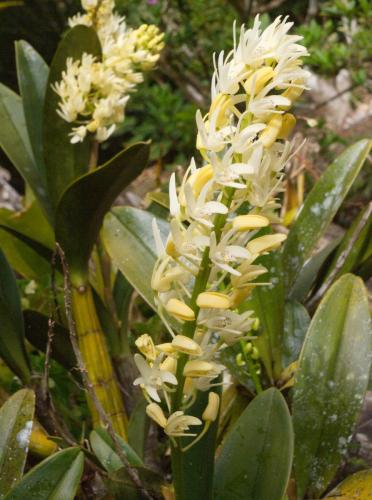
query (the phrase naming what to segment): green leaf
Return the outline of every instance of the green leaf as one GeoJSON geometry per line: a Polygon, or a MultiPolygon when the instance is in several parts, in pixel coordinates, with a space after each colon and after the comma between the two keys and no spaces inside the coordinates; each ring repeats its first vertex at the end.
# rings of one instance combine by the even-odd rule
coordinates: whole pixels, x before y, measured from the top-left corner
{"type": "MultiPolygon", "coordinates": [[[[27,310],[23,312],[25,327],[25,334],[28,341],[39,350],[45,353],[48,340],[48,317],[35,310],[27,310]]],[[[76,365],[76,360],[71,343],[68,330],[58,323],[55,323],[53,328],[54,334],[52,344],[51,357],[58,362],[68,370],[72,370],[76,365]]]]}
{"type": "Polygon", "coordinates": [[[145,443],[147,435],[148,427],[148,420],[146,412],[146,407],[148,403],[144,397],[142,397],[137,404],[131,413],[130,418],[128,424],[128,441],[131,447],[135,450],[139,457],[143,458],[145,447],[145,443]]]}
{"type": "Polygon", "coordinates": [[[0,499],[4,498],[6,494],[22,477],[27,455],[34,416],[35,396],[32,390],[23,388],[10,397],[0,409],[0,499]]]}
{"type": "Polygon", "coordinates": [[[42,139],[43,108],[49,69],[46,63],[37,51],[30,44],[22,40],[15,43],[16,55],[18,84],[22,98],[25,118],[29,137],[35,160],[36,166],[40,172],[41,176],[45,179],[45,170],[43,154],[42,139]]]}
{"type": "Polygon", "coordinates": [[[362,262],[372,255],[372,226],[371,207],[367,205],[357,216],[348,230],[345,234],[328,268],[328,271],[324,280],[328,278],[333,271],[341,256],[342,258],[345,252],[347,252],[346,258],[336,274],[335,279],[348,272],[353,272],[358,269],[362,262]]]}
{"type": "Polygon", "coordinates": [[[228,434],[216,463],[215,480],[215,493],[214,500],[282,500],[285,493],[291,470],[293,450],[293,434],[290,416],[286,402],[278,390],[272,388],[263,392],[253,400],[239,418],[232,429],[228,434]]]}
{"type": "Polygon", "coordinates": [[[21,211],[17,212],[3,208],[0,208],[0,225],[5,226],[31,239],[52,250],[54,249],[54,233],[42,210],[38,202],[35,199],[29,206],[21,211]]]}
{"type": "MultiPolygon", "coordinates": [[[[119,470],[124,466],[119,456],[116,451],[112,440],[108,433],[103,429],[98,428],[91,432],[90,437],[90,443],[93,451],[104,468],[111,473],[119,470]]],[[[143,462],[134,450],[121,438],[118,435],[117,438],[130,465],[134,467],[144,467],[143,462]]]]}
{"type": "MultiPolygon", "coordinates": [[[[217,436],[218,420],[217,418],[210,426],[208,430],[201,440],[186,451],[181,451],[180,446],[183,447],[189,444],[195,438],[191,437],[178,438],[179,447],[172,447],[172,461],[173,481],[177,500],[201,499],[206,500],[214,500],[213,493],[214,461],[217,436]]],[[[191,407],[187,409],[186,414],[195,416],[201,420],[204,411],[208,403],[208,392],[199,391],[197,395],[196,401],[191,407]]],[[[220,388],[213,388],[214,392],[220,393],[220,388]]],[[[202,426],[193,428],[200,432],[202,426]]],[[[221,382],[220,378],[213,381],[217,383],[221,382]]]]}
{"type": "Polygon", "coordinates": [[[157,258],[155,248],[155,243],[152,231],[152,222],[155,217],[161,234],[164,241],[168,235],[169,229],[168,223],[143,210],[129,207],[115,207],[105,218],[103,227],[102,236],[105,246],[114,264],[122,273],[147,303],[156,311],[156,307],[154,301],[154,294],[151,288],[151,278],[154,266],[157,258]]]}
{"type": "Polygon", "coordinates": [[[58,206],[56,216],[56,239],[63,248],[70,267],[72,279],[75,272],[84,274],[87,270],[88,262],[90,255],[99,233],[104,216],[120,193],[145,167],[148,159],[149,149],[148,144],[138,143],[126,149],[102,166],[84,175],[71,184],[64,193],[58,206]]]}
{"type": "Polygon", "coordinates": [[[294,388],[293,405],[293,419],[295,434],[295,470],[298,496],[301,500],[307,491],[311,498],[320,496],[334,476],[345,452],[360,410],[367,386],[371,360],[370,356],[372,345],[367,295],[362,280],[352,275],[348,274],[340,278],[328,291],[319,306],[310,324],[302,351],[294,388]]]}
{"type": "Polygon", "coordinates": [[[0,354],[4,361],[11,369],[14,373],[20,377],[23,382],[28,383],[31,375],[30,370],[30,366],[25,345],[23,320],[19,295],[15,276],[4,255],[0,249],[0,354]]]}
{"type": "Polygon", "coordinates": [[[281,361],[282,340],[284,323],[284,294],[282,268],[281,252],[272,252],[272,253],[262,257],[256,262],[267,268],[268,272],[259,277],[255,282],[271,283],[271,285],[258,286],[255,288],[249,301],[249,307],[252,307],[260,321],[260,325],[263,331],[256,343],[265,364],[266,369],[270,377],[278,378],[282,370],[281,361]]]}
{"type": "Polygon", "coordinates": [[[361,140],[345,150],[326,170],[310,192],[306,199],[297,219],[292,227],[284,246],[283,255],[284,274],[287,293],[289,293],[305,261],[309,258],[319,239],[326,229],[333,218],[354,181],[361,169],[371,147],[371,140],[361,140]]]}
{"type": "Polygon", "coordinates": [[[50,198],[55,209],[63,192],[70,183],[88,170],[91,146],[89,138],[82,143],[76,144],[71,144],[69,135],[73,125],[62,119],[57,113],[59,97],[51,86],[60,81],[62,73],[65,69],[67,58],[79,60],[83,53],[91,54],[99,59],[101,55],[101,47],[96,33],[93,28],[79,25],[68,31],[60,42],[51,64],[45,99],[43,126],[43,147],[50,198]]]}
{"type": "Polygon", "coordinates": [[[0,146],[23,178],[30,186],[35,195],[39,200],[48,216],[50,213],[50,204],[45,183],[41,174],[36,165],[30,143],[26,126],[22,102],[21,98],[16,94],[0,83],[0,146]]]}
{"type": "Polygon", "coordinates": [[[285,304],[283,346],[283,362],[284,366],[287,366],[298,359],[310,321],[310,317],[305,307],[297,301],[290,301],[285,304]]]}
{"type": "Polygon", "coordinates": [[[84,455],[79,448],[75,447],[65,449],[51,456],[29,471],[24,477],[5,498],[9,500],[73,500],[78,489],[83,471],[84,459],[84,455]]]}
{"type": "Polygon", "coordinates": [[[34,247],[30,244],[32,240],[22,237],[21,233],[18,233],[8,227],[3,226],[0,230],[0,248],[4,253],[12,268],[18,273],[25,278],[38,280],[42,276],[50,273],[50,262],[41,257],[38,250],[40,250],[41,245],[39,244],[34,247]]]}
{"type": "Polygon", "coordinates": [[[327,267],[327,262],[342,238],[336,238],[318,252],[313,255],[306,261],[297,278],[289,294],[288,299],[303,302],[305,301],[317,280],[318,276],[322,274],[321,271],[325,267],[327,267]]]}

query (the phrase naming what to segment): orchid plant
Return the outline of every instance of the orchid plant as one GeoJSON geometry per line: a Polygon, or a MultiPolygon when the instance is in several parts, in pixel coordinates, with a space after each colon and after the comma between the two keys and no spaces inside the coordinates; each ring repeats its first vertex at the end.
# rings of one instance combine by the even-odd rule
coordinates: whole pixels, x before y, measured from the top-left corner
{"type": "Polygon", "coordinates": [[[289,34],[293,23],[280,16],[264,29],[258,16],[249,28],[233,26],[233,50],[214,55],[210,109],[196,114],[198,156],[183,171],[170,174],[169,192],[152,192],[147,210],[123,206],[111,208],[118,195],[147,166],[149,143],[132,144],[102,165],[100,144],[108,140],[124,120],[129,98],[148,70],[154,69],[163,47],[163,35],[156,26],[143,25],[133,30],[115,13],[113,0],[82,0],[83,13],[73,17],[49,68],[32,46],[20,41],[16,47],[20,96],[0,85],[0,145],[27,183],[23,211],[0,210],[0,351],[4,369],[15,375],[19,390],[12,395],[0,393],[5,402],[0,411],[0,498],[123,498],[295,500],[351,495],[369,489],[371,471],[358,472],[335,487],[368,386],[371,361],[371,335],[367,296],[363,281],[370,276],[371,207],[366,205],[344,236],[320,250],[317,246],[358,174],[370,150],[370,140],[361,140],[348,148],[328,167],[300,207],[290,207],[291,218],[282,206],[283,191],[288,198],[286,172],[298,150],[289,137],[296,124],[295,107],[307,84],[307,71],[303,66],[307,51],[298,35],[289,34]],[[71,400],[85,393],[87,401],[61,411],[52,382],[56,365],[71,385],[71,400]],[[78,420],[69,415],[81,407],[78,420]]]}

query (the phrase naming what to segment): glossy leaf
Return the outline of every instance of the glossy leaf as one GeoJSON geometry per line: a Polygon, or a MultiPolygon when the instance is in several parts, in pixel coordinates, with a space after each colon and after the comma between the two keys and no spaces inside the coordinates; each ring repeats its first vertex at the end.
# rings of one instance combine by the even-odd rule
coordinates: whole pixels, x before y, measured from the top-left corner
{"type": "Polygon", "coordinates": [[[33,422],[35,402],[35,396],[32,390],[26,389],[22,389],[10,397],[0,409],[0,499],[4,498],[6,494],[22,477],[27,455],[33,422]]]}
{"type": "Polygon", "coordinates": [[[22,98],[25,118],[29,137],[35,160],[36,166],[40,172],[41,176],[45,179],[45,172],[42,143],[42,134],[43,108],[49,69],[46,63],[40,55],[30,44],[23,40],[15,43],[16,55],[18,84],[22,98]]]}
{"type": "Polygon", "coordinates": [[[91,54],[99,59],[101,55],[101,47],[96,32],[91,28],[82,25],[78,25],[68,31],[60,42],[51,64],[45,99],[43,125],[43,145],[48,187],[51,201],[55,209],[63,192],[70,183],[88,170],[91,146],[91,142],[88,137],[83,143],[71,144],[69,134],[73,125],[65,121],[57,114],[59,97],[51,86],[61,80],[61,76],[66,67],[66,61],[69,57],[75,60],[80,59],[83,53],[91,54]]]}
{"type": "Polygon", "coordinates": [[[310,317],[305,307],[297,301],[290,301],[285,304],[284,326],[283,343],[283,365],[287,366],[298,359],[310,321],[310,317]]]}
{"type": "Polygon", "coordinates": [[[359,471],[348,477],[333,489],[325,498],[337,500],[367,500],[371,498],[372,494],[372,469],[359,471]]]}
{"type": "MultiPolygon", "coordinates": [[[[103,429],[96,429],[90,433],[90,442],[92,449],[100,462],[107,471],[111,473],[119,470],[124,466],[119,456],[116,451],[112,440],[108,433],[103,429]]],[[[121,438],[118,435],[117,438],[130,465],[137,467],[142,467],[144,466],[143,462],[134,450],[121,438]]]]}
{"type": "Polygon", "coordinates": [[[21,98],[10,89],[0,83],[0,146],[4,151],[14,166],[29,185],[36,196],[39,200],[48,215],[50,211],[49,206],[49,201],[44,180],[37,167],[34,158],[26,126],[22,102],[21,98]]]}
{"type": "MultiPolygon", "coordinates": [[[[116,207],[105,217],[103,228],[102,235],[105,246],[114,264],[122,273],[148,304],[155,310],[154,296],[151,286],[151,278],[156,259],[155,243],[152,231],[152,222],[154,216],[145,211],[129,207],[116,207]],[[137,266],[140,262],[140,268],[137,266]]],[[[168,223],[161,219],[156,219],[164,242],[168,235],[169,227],[168,223]]]]}
{"type": "MultiPolygon", "coordinates": [[[[24,312],[25,334],[28,341],[39,350],[45,353],[48,340],[48,317],[35,310],[26,310],[24,312]]],[[[68,330],[61,325],[56,323],[53,328],[54,333],[52,343],[51,357],[57,361],[68,370],[72,370],[76,365],[76,359],[72,347],[68,330]]]]}
{"type": "Polygon", "coordinates": [[[372,342],[367,295],[362,280],[348,273],[342,277],[329,289],[319,306],[310,324],[302,351],[294,388],[293,405],[293,419],[295,434],[295,470],[298,498],[302,499],[307,491],[312,498],[320,496],[334,476],[345,452],[359,413],[367,386],[370,367],[372,342]]]}
{"type": "Polygon", "coordinates": [[[79,178],[69,186],[63,195],[57,209],[56,220],[56,239],[63,248],[71,270],[71,276],[75,272],[86,272],[89,258],[101,227],[104,216],[120,193],[130,182],[136,178],[146,165],[148,159],[149,149],[148,144],[138,143],[126,149],[102,166],[79,178]]]}
{"type": "Polygon", "coordinates": [[[30,365],[25,346],[23,318],[21,308],[21,304],[15,276],[4,255],[0,249],[0,354],[5,363],[9,366],[14,373],[20,377],[23,382],[27,383],[30,379],[30,365]]]}
{"type": "Polygon", "coordinates": [[[78,447],[65,449],[49,457],[30,470],[5,498],[7,500],[73,500],[78,489],[83,471],[84,459],[84,455],[78,447]]]}
{"type": "Polygon", "coordinates": [[[371,146],[371,140],[361,140],[346,149],[327,169],[309,193],[284,245],[283,256],[284,273],[287,293],[289,293],[304,263],[310,256],[320,238],[333,218],[363,165],[371,146]]]}
{"type": "Polygon", "coordinates": [[[287,486],[291,469],[293,449],[293,434],[290,416],[286,402],[278,390],[272,388],[263,392],[252,401],[238,419],[226,438],[219,457],[217,458],[215,476],[215,493],[214,500],[282,500],[287,486]]]}

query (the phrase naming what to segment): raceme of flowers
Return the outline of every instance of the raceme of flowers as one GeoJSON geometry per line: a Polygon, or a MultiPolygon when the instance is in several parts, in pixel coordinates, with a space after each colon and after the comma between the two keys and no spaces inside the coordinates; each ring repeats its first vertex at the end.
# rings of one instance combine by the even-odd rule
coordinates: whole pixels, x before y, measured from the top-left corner
{"type": "Polygon", "coordinates": [[[143,81],[143,72],[151,70],[158,60],[163,46],[163,35],[156,26],[145,24],[134,30],[126,26],[125,19],[114,12],[114,0],[81,0],[85,13],[76,15],[68,21],[70,26],[82,25],[93,27],[96,31],[102,46],[102,61],[87,53],[83,54],[81,60],[68,59],[66,68],[63,72],[61,81],[54,83],[53,88],[60,98],[58,113],[64,120],[75,125],[72,129],[71,143],[82,142],[88,133],[92,133],[97,141],[103,142],[114,132],[117,126],[124,120],[125,108],[129,98],[129,94],[135,90],[136,85],[143,81]]]}
{"type": "Polygon", "coordinates": [[[301,58],[308,53],[298,42],[302,37],[287,34],[293,24],[284,19],[278,18],[263,31],[257,16],[251,29],[241,28],[239,39],[234,33],[234,48],[227,54],[221,52],[214,60],[215,69],[211,87],[212,102],[208,113],[204,116],[198,111],[196,117],[198,130],[197,147],[205,163],[198,169],[193,159],[178,189],[174,173],[169,186],[171,222],[169,238],[163,244],[155,220],[154,231],[158,257],[153,273],[152,282],[160,314],[164,319],[172,336],[171,342],[155,346],[149,335],[143,335],[136,342],[141,353],[134,356],[141,375],[134,383],[142,387],[149,402],[147,414],[161,426],[176,446],[178,436],[196,436],[188,448],[200,438],[218,414],[219,398],[217,391],[210,389],[220,384],[224,367],[220,359],[220,350],[252,335],[257,322],[251,311],[241,311],[240,306],[259,283],[254,280],[268,270],[256,261],[260,256],[278,248],[285,239],[285,234],[271,232],[270,224],[278,221],[276,210],[279,206],[275,197],[282,188],[283,170],[292,153],[290,144],[286,139],[297,121],[288,111],[304,90],[307,73],[302,67],[301,58]],[[195,399],[197,391],[210,391],[208,403],[201,419],[185,413],[195,399]],[[164,311],[182,325],[182,334],[175,334],[164,317],[164,311]]]}

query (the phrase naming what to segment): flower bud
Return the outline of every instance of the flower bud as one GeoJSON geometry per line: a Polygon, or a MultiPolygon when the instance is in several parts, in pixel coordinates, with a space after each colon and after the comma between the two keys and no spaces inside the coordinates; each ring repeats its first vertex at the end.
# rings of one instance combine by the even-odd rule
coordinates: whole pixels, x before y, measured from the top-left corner
{"type": "Polygon", "coordinates": [[[198,295],[196,303],[197,303],[198,307],[203,308],[207,308],[226,309],[230,308],[231,304],[230,298],[226,295],[222,293],[216,292],[203,292],[198,295]]]}
{"type": "Polygon", "coordinates": [[[282,115],[277,114],[272,117],[269,121],[266,128],[262,131],[259,137],[260,142],[262,143],[264,147],[268,148],[272,146],[276,140],[281,129],[283,120],[282,115]]]}
{"type": "Polygon", "coordinates": [[[214,422],[216,419],[218,415],[220,400],[220,398],[218,394],[214,392],[209,392],[208,399],[208,404],[204,411],[202,415],[202,420],[207,421],[214,422]]]}
{"type": "Polygon", "coordinates": [[[281,233],[272,234],[259,237],[249,241],[246,247],[251,254],[258,254],[272,250],[280,246],[281,243],[286,239],[286,235],[281,233]]]}
{"type": "Polygon", "coordinates": [[[156,345],[156,349],[161,352],[169,355],[175,353],[175,350],[171,342],[167,342],[167,343],[158,344],[156,345]]]}
{"type": "Polygon", "coordinates": [[[175,375],[176,374],[177,366],[177,361],[174,357],[170,356],[169,356],[161,363],[160,368],[162,370],[167,371],[175,375]]]}
{"type": "Polygon", "coordinates": [[[189,355],[198,356],[202,355],[202,350],[199,344],[190,338],[183,335],[177,335],[172,342],[172,346],[175,350],[189,355]]]}
{"type": "Polygon", "coordinates": [[[156,352],[154,344],[152,339],[148,334],[144,334],[142,335],[136,339],[135,344],[138,349],[148,360],[153,361],[155,360],[156,356],[156,352]]]}
{"type": "Polygon", "coordinates": [[[194,311],[186,304],[178,299],[172,297],[167,303],[165,307],[166,311],[177,319],[184,321],[194,321],[195,317],[194,311]]]}
{"type": "Polygon", "coordinates": [[[233,220],[233,229],[239,232],[247,231],[265,227],[269,225],[269,219],[263,216],[259,215],[253,215],[247,214],[249,215],[242,215],[236,216],[233,220]]]}
{"type": "Polygon", "coordinates": [[[245,82],[243,86],[248,95],[252,94],[257,95],[264,87],[274,76],[274,70],[268,66],[260,68],[253,73],[245,82]],[[252,89],[252,85],[255,87],[252,89]]]}
{"type": "Polygon", "coordinates": [[[184,368],[183,375],[186,377],[202,377],[210,375],[214,370],[214,365],[209,362],[201,360],[192,360],[187,362],[184,368]]]}
{"type": "Polygon", "coordinates": [[[281,128],[277,138],[280,139],[285,139],[290,135],[294,128],[296,124],[296,119],[293,114],[287,113],[283,115],[283,119],[281,128]]]}
{"type": "Polygon", "coordinates": [[[154,403],[150,403],[146,408],[146,412],[149,417],[153,420],[160,426],[164,428],[167,424],[167,420],[164,414],[162,409],[158,404],[154,403]]]}

